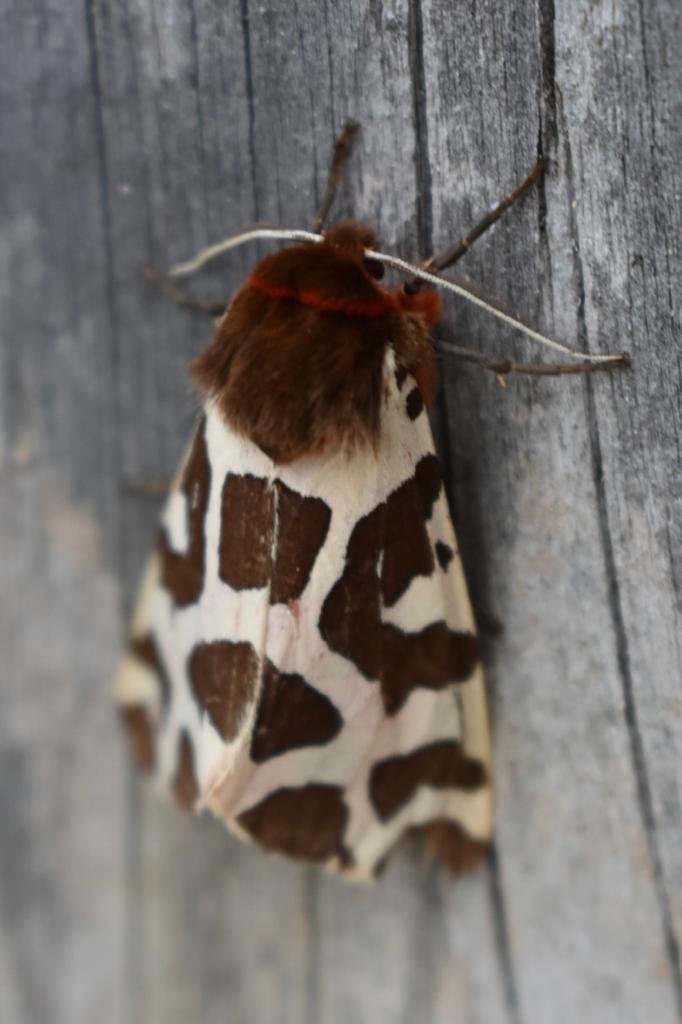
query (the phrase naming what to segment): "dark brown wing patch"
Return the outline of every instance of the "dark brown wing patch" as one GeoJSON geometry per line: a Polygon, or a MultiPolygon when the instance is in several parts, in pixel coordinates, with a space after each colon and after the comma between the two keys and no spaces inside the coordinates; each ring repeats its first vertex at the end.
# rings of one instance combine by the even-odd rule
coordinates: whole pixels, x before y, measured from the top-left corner
{"type": "Polygon", "coordinates": [[[323,499],[302,496],[277,480],[276,485],[278,496],[278,543],[271,587],[271,603],[286,602],[299,598],[305,589],[317,557],[326,539],[331,519],[331,509],[323,499]]]}
{"type": "Polygon", "coordinates": [[[382,544],[384,509],[382,505],[356,522],[348,542],[344,571],[332,588],[323,603],[319,624],[321,636],[332,650],[351,660],[367,678],[378,678],[381,670],[382,652],[381,592],[378,565],[382,544]]]}
{"type": "Polygon", "coordinates": [[[408,417],[412,420],[416,420],[421,413],[424,407],[424,404],[420,390],[416,386],[408,394],[406,401],[406,409],[408,417]]]}
{"type": "Polygon", "coordinates": [[[127,735],[133,758],[142,771],[150,773],[154,766],[154,734],[152,725],[149,720],[146,708],[142,705],[130,705],[123,707],[120,711],[120,719],[127,735]]]}
{"type": "Polygon", "coordinates": [[[303,747],[326,744],[335,738],[344,723],[341,715],[329,698],[312,687],[300,675],[281,673],[268,659],[265,666],[262,687],[251,746],[251,757],[258,764],[286,751],[303,747]]]}
{"type": "Polygon", "coordinates": [[[177,765],[173,783],[173,791],[177,802],[184,810],[191,811],[194,807],[198,796],[199,790],[195,774],[193,745],[189,733],[183,728],[178,738],[177,765]]]}
{"type": "Polygon", "coordinates": [[[370,797],[379,817],[385,821],[394,816],[413,796],[421,785],[437,788],[455,788],[471,790],[482,786],[486,780],[485,768],[480,762],[465,755],[457,742],[447,740],[424,746],[409,754],[395,756],[379,762],[372,768],[369,781],[370,797]]]}
{"type": "Polygon", "coordinates": [[[415,468],[415,477],[421,500],[425,521],[430,518],[434,504],[440,493],[442,485],[442,478],[439,461],[436,455],[428,454],[421,459],[415,468]]]}
{"type": "Polygon", "coordinates": [[[399,599],[417,575],[431,575],[435,564],[426,524],[442,485],[437,459],[429,454],[417,464],[415,476],[396,489],[385,502],[357,522],[349,539],[344,570],[324,601],[319,624],[322,637],[331,649],[352,661],[367,678],[380,681],[385,709],[389,715],[399,710],[413,689],[420,687],[440,688],[469,676],[478,658],[477,640],[472,634],[453,631],[443,622],[434,623],[417,633],[406,633],[381,619],[382,602],[389,607],[399,599]]]}
{"type": "Polygon", "coordinates": [[[485,857],[490,843],[474,839],[467,835],[462,828],[453,822],[446,819],[436,819],[423,826],[411,829],[409,833],[420,836],[425,840],[428,854],[439,862],[453,875],[461,874],[474,868],[485,857]]]}
{"type": "Polygon", "coordinates": [[[205,552],[204,521],[208,505],[211,473],[205,438],[205,418],[198,427],[182,479],[181,490],[187,500],[189,545],[186,553],[175,552],[169,544],[166,532],[162,530],[159,545],[162,584],[168,589],[178,607],[186,606],[198,600],[203,587],[205,552]]]}
{"type": "Polygon", "coordinates": [[[406,633],[391,624],[384,624],[382,630],[384,653],[381,678],[382,696],[387,713],[392,714],[400,710],[412,691],[418,687],[440,689],[453,682],[459,682],[468,679],[479,658],[478,640],[473,634],[457,632],[449,628],[442,620],[428,626],[416,633],[406,633]]]}
{"type": "Polygon", "coordinates": [[[489,849],[489,842],[473,839],[457,824],[450,819],[438,818],[431,821],[422,826],[412,826],[402,833],[395,843],[374,867],[373,875],[376,879],[382,876],[395,851],[405,838],[420,840],[426,844],[427,857],[438,861],[452,876],[462,874],[476,867],[485,857],[489,849]]]}
{"type": "Polygon", "coordinates": [[[228,475],[223,488],[219,568],[221,578],[236,590],[263,587],[271,580],[270,603],[285,603],[301,596],[326,537],[331,519],[331,509],[322,499],[303,496],[277,480],[271,487],[266,479],[249,476],[228,475]],[[278,541],[272,566],[273,531],[277,521],[278,541]]]}
{"type": "Polygon", "coordinates": [[[249,642],[219,641],[198,644],[192,651],[189,661],[189,674],[194,695],[200,707],[206,712],[215,728],[227,743],[235,738],[245,710],[254,697],[259,664],[255,649],[249,642]]]}
{"type": "Polygon", "coordinates": [[[270,573],[273,515],[273,493],[266,479],[245,475],[227,474],[222,493],[221,528],[219,551],[219,576],[236,590],[262,587],[267,584],[270,573]]]}
{"type": "Polygon", "coordinates": [[[319,784],[311,784],[298,788],[282,788],[264,798],[260,803],[241,814],[238,819],[239,824],[265,849],[312,862],[322,862],[335,855],[343,856],[343,838],[348,812],[342,798],[342,789],[336,786],[319,784]]]}
{"type": "Polygon", "coordinates": [[[432,548],[424,522],[429,519],[442,485],[439,466],[436,457],[428,454],[417,465],[414,477],[407,480],[388,496],[383,514],[383,556],[381,582],[383,602],[388,608],[395,604],[404,593],[413,579],[420,575],[430,575],[434,567],[432,548]]]}
{"type": "Polygon", "coordinates": [[[436,558],[442,570],[445,571],[452,560],[454,556],[452,548],[442,541],[438,540],[435,545],[436,558]]]}

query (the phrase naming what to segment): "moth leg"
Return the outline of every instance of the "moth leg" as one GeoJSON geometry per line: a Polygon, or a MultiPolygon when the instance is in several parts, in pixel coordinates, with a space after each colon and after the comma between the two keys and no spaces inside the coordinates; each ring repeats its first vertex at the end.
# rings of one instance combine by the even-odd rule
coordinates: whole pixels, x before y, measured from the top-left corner
{"type": "MultiPolygon", "coordinates": [[[[471,229],[460,241],[437,254],[433,255],[422,264],[423,269],[438,273],[456,263],[469,249],[473,243],[500,219],[502,215],[528,191],[539,179],[545,171],[545,160],[539,158],[530,173],[471,229]]],[[[413,294],[422,288],[424,283],[414,279],[403,286],[407,294],[413,294]]]]}
{"type": "Polygon", "coordinates": [[[177,286],[170,277],[151,267],[146,267],[145,272],[146,279],[161,291],[176,304],[193,311],[201,312],[215,319],[223,316],[227,308],[226,303],[206,303],[196,299],[177,286]]]}
{"type": "Polygon", "coordinates": [[[506,379],[511,374],[517,374],[535,376],[558,376],[582,374],[613,370],[618,367],[628,368],[633,364],[628,352],[616,354],[609,361],[593,362],[585,361],[581,362],[552,364],[532,363],[518,363],[510,359],[490,357],[482,353],[446,342],[440,342],[439,348],[441,352],[478,365],[493,372],[502,386],[506,386],[506,379]]]}
{"type": "Polygon", "coordinates": [[[318,211],[312,225],[313,231],[319,232],[322,228],[331,208],[342,173],[350,153],[353,138],[360,126],[358,122],[349,119],[345,124],[335,143],[332,159],[329,169],[325,191],[318,211]]]}

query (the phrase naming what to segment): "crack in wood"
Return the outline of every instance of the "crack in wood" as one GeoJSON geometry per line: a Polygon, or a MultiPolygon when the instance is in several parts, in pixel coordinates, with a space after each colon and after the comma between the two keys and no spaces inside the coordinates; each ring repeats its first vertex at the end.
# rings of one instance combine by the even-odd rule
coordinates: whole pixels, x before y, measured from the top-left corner
{"type": "Polygon", "coordinates": [[[492,907],[496,949],[500,966],[506,1006],[511,1024],[523,1024],[520,1001],[511,947],[504,894],[501,876],[497,846],[493,840],[488,856],[490,902],[492,907]]]}
{"type": "Polygon", "coordinates": [[[242,35],[246,93],[248,112],[248,145],[252,176],[253,202],[253,218],[256,222],[260,219],[262,206],[260,202],[257,169],[254,80],[253,75],[250,23],[249,0],[239,0],[242,35]]]}
{"type": "Polygon", "coordinates": [[[410,0],[408,12],[408,53],[413,95],[413,112],[415,140],[416,207],[417,233],[421,259],[425,259],[433,251],[433,224],[432,179],[429,155],[428,120],[426,77],[424,62],[423,18],[420,0],[410,0]]]}

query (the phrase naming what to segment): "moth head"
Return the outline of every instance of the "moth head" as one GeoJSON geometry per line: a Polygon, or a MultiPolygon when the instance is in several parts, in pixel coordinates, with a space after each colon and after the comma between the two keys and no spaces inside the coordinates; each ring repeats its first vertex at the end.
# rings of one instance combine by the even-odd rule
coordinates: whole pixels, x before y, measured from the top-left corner
{"type": "Polygon", "coordinates": [[[341,314],[351,317],[374,318],[394,312],[399,308],[394,295],[381,287],[378,282],[383,270],[382,264],[366,257],[366,250],[376,246],[376,236],[369,227],[353,221],[344,221],[326,231],[321,242],[301,242],[265,257],[255,268],[247,282],[250,287],[271,299],[282,300],[329,314],[341,314]]]}
{"type": "Polygon", "coordinates": [[[364,224],[353,221],[343,221],[323,233],[324,243],[342,257],[353,261],[375,280],[382,280],[384,273],[384,265],[365,256],[365,250],[377,248],[378,240],[374,231],[364,224]]]}

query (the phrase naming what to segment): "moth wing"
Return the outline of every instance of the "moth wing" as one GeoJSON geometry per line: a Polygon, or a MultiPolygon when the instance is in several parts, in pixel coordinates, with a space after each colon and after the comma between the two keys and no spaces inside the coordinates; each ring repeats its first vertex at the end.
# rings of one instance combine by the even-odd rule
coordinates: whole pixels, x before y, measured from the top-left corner
{"type": "Polygon", "coordinates": [[[391,351],[385,363],[385,394],[379,450],[309,456],[277,468],[258,447],[232,433],[215,410],[209,407],[168,503],[158,552],[150,566],[135,620],[131,650],[118,679],[124,714],[144,764],[187,806],[211,809],[235,831],[267,849],[320,864],[358,879],[372,878],[403,832],[424,828],[439,854],[454,868],[478,858],[490,833],[489,742],[483,678],[476,650],[473,621],[426,414],[412,378],[396,371],[391,351]]]}

